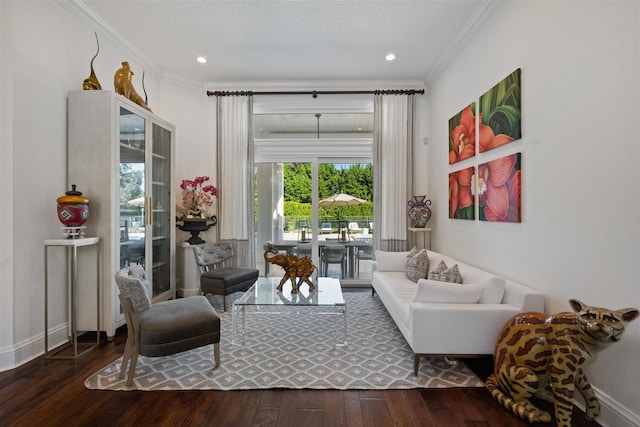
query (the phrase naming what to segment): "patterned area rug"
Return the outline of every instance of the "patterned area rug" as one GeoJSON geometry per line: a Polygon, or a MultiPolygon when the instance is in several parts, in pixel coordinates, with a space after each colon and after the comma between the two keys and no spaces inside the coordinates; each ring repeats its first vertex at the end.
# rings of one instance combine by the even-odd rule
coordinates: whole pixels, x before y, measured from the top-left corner
{"type": "Polygon", "coordinates": [[[118,379],[122,357],[88,378],[85,382],[86,388],[112,390],[238,390],[279,388],[302,389],[390,389],[468,387],[482,387],[483,383],[461,362],[451,365],[443,359],[422,359],[418,377],[413,376],[413,353],[379,299],[364,291],[343,293],[347,306],[348,346],[335,347],[335,326],[342,321],[335,315],[312,314],[306,311],[298,313],[286,306],[281,313],[248,313],[246,317],[246,337],[243,345],[232,345],[232,329],[231,312],[224,312],[213,302],[222,318],[221,366],[213,371],[213,345],[170,356],[153,358],[139,357],[133,387],[125,387],[125,379],[118,379]]]}

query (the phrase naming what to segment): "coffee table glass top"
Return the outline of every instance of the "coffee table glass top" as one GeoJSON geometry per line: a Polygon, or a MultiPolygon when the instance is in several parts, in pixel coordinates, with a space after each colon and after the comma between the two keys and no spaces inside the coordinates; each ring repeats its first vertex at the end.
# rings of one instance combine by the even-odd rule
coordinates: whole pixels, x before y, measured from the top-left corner
{"type": "Polygon", "coordinates": [[[289,280],[285,283],[282,291],[275,290],[281,279],[280,277],[276,278],[260,277],[252,287],[239,299],[234,302],[234,305],[278,305],[319,306],[345,306],[339,279],[323,277],[318,278],[314,291],[309,291],[309,285],[304,283],[299,287],[297,295],[291,293],[292,288],[289,280]]]}

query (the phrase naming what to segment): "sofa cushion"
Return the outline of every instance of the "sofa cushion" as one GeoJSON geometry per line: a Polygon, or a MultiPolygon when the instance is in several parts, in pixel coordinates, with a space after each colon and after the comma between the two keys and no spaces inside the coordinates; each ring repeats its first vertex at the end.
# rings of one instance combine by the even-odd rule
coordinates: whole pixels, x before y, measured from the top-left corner
{"type": "Polygon", "coordinates": [[[428,276],[429,279],[444,282],[463,284],[463,279],[459,270],[458,264],[455,264],[451,267],[447,267],[443,259],[434,271],[430,272],[428,276]]]}
{"type": "Polygon", "coordinates": [[[417,284],[413,298],[413,302],[438,303],[478,303],[484,290],[485,289],[477,285],[467,285],[450,283],[446,283],[428,279],[419,279],[417,284]]]}
{"type": "Polygon", "coordinates": [[[409,279],[415,282],[422,278],[426,278],[427,276],[429,265],[429,258],[426,250],[423,249],[419,251],[414,247],[407,256],[406,261],[406,274],[409,279]]]}
{"type": "Polygon", "coordinates": [[[505,289],[505,279],[496,275],[472,266],[463,263],[459,263],[458,266],[463,279],[463,284],[475,284],[484,288],[484,292],[480,299],[479,303],[492,304],[500,304],[502,301],[505,289]]]}
{"type": "Polygon", "coordinates": [[[377,271],[383,272],[387,271],[391,271],[404,272],[406,269],[406,258],[410,251],[396,252],[392,252],[376,250],[375,252],[375,256],[377,267],[377,271]]]}

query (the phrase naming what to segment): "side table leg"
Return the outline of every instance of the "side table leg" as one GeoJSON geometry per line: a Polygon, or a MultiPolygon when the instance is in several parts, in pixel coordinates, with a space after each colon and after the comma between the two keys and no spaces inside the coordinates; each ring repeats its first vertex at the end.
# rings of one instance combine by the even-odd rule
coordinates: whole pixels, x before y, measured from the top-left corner
{"type": "Polygon", "coordinates": [[[48,355],[48,351],[49,347],[48,342],[48,246],[45,246],[44,249],[44,337],[45,355],[45,359],[48,355]]]}

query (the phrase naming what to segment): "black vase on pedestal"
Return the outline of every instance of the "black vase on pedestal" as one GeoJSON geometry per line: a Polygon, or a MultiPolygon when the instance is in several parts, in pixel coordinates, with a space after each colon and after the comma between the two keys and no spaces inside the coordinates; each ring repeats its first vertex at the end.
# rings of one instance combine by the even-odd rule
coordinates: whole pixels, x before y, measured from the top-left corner
{"type": "Polygon", "coordinates": [[[199,233],[206,231],[211,227],[217,225],[217,219],[215,215],[207,218],[192,218],[176,217],[176,227],[183,231],[191,233],[191,237],[186,241],[190,244],[193,245],[205,243],[203,239],[199,237],[199,233]]]}

